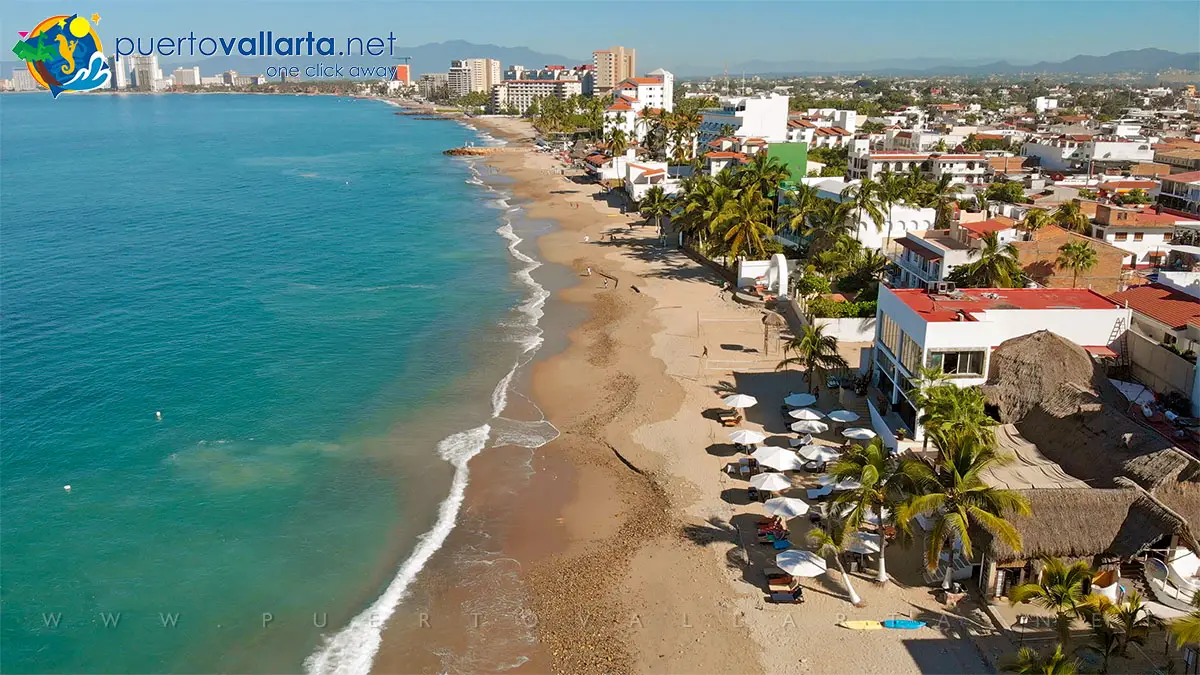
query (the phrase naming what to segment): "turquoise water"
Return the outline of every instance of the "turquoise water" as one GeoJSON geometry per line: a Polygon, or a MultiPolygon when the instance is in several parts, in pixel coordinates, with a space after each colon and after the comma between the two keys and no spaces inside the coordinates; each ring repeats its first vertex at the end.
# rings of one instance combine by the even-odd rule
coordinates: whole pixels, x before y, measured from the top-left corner
{"type": "Polygon", "coordinates": [[[377,599],[435,519],[455,472],[435,449],[446,435],[478,427],[494,412],[489,393],[527,346],[516,336],[497,340],[528,293],[500,236],[496,196],[468,182],[470,167],[439,152],[476,137],[462,125],[400,118],[382,103],[325,97],[213,96],[21,96],[1,96],[0,245],[3,536],[0,540],[0,665],[5,672],[294,671],[332,633],[377,599]]]}

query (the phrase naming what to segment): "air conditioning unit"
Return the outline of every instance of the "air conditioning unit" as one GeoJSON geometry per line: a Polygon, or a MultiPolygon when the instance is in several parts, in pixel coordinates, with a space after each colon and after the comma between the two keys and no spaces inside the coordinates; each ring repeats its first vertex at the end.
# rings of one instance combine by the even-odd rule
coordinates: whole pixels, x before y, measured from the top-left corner
{"type": "Polygon", "coordinates": [[[926,291],[930,294],[943,295],[953,294],[956,290],[955,283],[946,281],[937,281],[935,282],[928,282],[926,291]]]}

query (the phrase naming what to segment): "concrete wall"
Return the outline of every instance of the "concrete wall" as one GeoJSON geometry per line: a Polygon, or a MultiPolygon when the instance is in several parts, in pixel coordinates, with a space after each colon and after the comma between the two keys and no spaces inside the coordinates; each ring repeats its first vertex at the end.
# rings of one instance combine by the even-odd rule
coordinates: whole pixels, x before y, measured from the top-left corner
{"type": "Polygon", "coordinates": [[[840,318],[836,319],[824,318],[813,318],[812,320],[815,324],[824,326],[824,334],[835,336],[841,342],[874,343],[876,328],[876,317],[867,318],[840,318]]]}
{"type": "Polygon", "coordinates": [[[877,434],[884,446],[892,451],[896,451],[898,447],[898,440],[886,423],[872,401],[868,399],[867,403],[868,405],[871,423],[873,429],[877,434]]]}
{"type": "Polygon", "coordinates": [[[1197,376],[1196,367],[1185,359],[1171,352],[1154,341],[1134,331],[1128,331],[1128,340],[1133,376],[1158,393],[1177,392],[1192,399],[1197,376]]]}

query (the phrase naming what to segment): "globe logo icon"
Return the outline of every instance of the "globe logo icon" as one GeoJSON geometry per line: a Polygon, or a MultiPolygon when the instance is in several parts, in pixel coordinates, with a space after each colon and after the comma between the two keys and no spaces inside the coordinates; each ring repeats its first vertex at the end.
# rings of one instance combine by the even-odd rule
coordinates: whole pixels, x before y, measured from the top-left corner
{"type": "MultiPolygon", "coordinates": [[[[80,15],[61,15],[45,19],[32,30],[21,34],[22,38],[13,48],[12,52],[25,62],[33,78],[56,98],[64,91],[87,91],[107,86],[111,74],[103,53],[100,40],[91,22],[80,15]]],[[[92,14],[92,22],[99,21],[99,15],[92,14]]]]}

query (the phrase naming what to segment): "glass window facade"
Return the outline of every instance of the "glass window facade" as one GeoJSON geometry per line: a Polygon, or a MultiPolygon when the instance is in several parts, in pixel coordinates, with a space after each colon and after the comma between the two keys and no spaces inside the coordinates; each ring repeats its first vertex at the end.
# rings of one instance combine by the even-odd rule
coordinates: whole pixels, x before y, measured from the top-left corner
{"type": "Polygon", "coordinates": [[[972,377],[980,377],[984,375],[984,371],[986,359],[986,350],[971,350],[969,351],[930,351],[927,361],[928,367],[938,369],[949,376],[972,377]]]}

